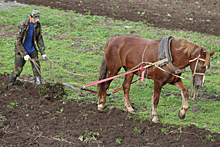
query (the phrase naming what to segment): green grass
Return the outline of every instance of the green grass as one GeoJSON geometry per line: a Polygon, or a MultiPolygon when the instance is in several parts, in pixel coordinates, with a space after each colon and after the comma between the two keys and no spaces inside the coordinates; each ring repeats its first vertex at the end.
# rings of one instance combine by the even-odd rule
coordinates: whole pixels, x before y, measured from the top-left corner
{"type": "MultiPolygon", "coordinates": [[[[102,47],[103,47],[107,39],[114,34],[119,35],[128,34],[132,31],[141,36],[151,39],[156,39],[171,35],[177,38],[188,38],[200,45],[206,47],[208,51],[217,50],[216,54],[212,58],[211,66],[219,66],[220,60],[219,54],[220,50],[220,37],[188,31],[174,31],[157,28],[154,28],[141,22],[121,21],[99,16],[94,16],[77,14],[71,11],[67,12],[51,9],[47,7],[32,6],[14,6],[8,9],[0,10],[0,25],[12,25],[17,26],[20,21],[27,18],[33,7],[40,9],[41,13],[41,21],[44,40],[45,43],[47,56],[56,63],[68,71],[83,74],[89,74],[93,76],[89,77],[82,77],[69,74],[54,66],[54,71],[57,81],[63,81],[67,83],[84,83],[79,85],[73,85],[80,87],[97,80],[99,68],[102,58],[99,53],[103,53],[102,47]]],[[[189,124],[194,124],[198,127],[207,129],[213,132],[220,132],[220,123],[219,119],[220,113],[220,101],[204,100],[202,95],[195,101],[189,100],[189,106],[196,106],[200,105],[201,107],[198,111],[193,112],[191,107],[187,112],[186,117],[183,121],[178,118],[178,112],[182,102],[180,92],[173,86],[169,85],[165,85],[162,90],[157,111],[163,118],[159,117],[160,122],[164,123],[184,125],[189,124]]],[[[133,106],[141,119],[150,119],[151,100],[153,93],[153,81],[148,79],[148,80],[142,83],[138,82],[131,86],[130,98],[133,106]],[[138,86],[139,83],[143,86],[138,86]]],[[[0,73],[11,73],[12,71],[14,60],[14,47],[15,37],[10,37],[6,38],[0,37],[0,73]]],[[[219,85],[220,81],[219,77],[220,71],[210,69],[207,71],[213,75],[211,76],[206,76],[206,81],[204,89],[199,92],[210,95],[208,97],[213,99],[219,95],[220,90],[219,85]]],[[[120,109],[124,109],[123,94],[122,90],[117,93],[107,98],[106,106],[109,108],[115,107],[120,109]]],[[[49,62],[41,62],[42,74],[47,81],[52,82],[52,77],[49,62]]],[[[84,97],[79,97],[78,92],[66,87],[67,93],[69,94],[68,99],[91,99],[95,101],[95,95],[90,94],[84,97]]],[[[114,80],[111,85],[108,92],[110,92],[122,86],[123,81],[123,77],[114,80]]],[[[22,74],[33,75],[30,63],[27,63],[24,68],[22,74]]],[[[188,90],[191,82],[191,74],[184,73],[182,77],[188,77],[189,79],[183,81],[188,90]]],[[[6,28],[0,28],[2,30],[16,33],[15,30],[11,30],[6,28]]],[[[90,89],[96,90],[96,86],[91,86],[90,89]]],[[[188,72],[191,69],[187,68],[188,72]]],[[[133,79],[136,80],[138,76],[133,79]]]]}

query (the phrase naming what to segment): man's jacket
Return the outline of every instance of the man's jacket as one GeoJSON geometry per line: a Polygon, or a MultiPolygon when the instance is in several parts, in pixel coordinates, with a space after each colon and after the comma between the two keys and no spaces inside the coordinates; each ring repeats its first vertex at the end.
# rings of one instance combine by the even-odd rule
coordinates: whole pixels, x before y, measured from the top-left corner
{"type": "MultiPolygon", "coordinates": [[[[24,56],[28,54],[27,53],[23,46],[23,44],[29,28],[29,23],[30,19],[26,19],[22,21],[21,21],[18,26],[18,31],[16,36],[15,49],[14,48],[15,53],[20,53],[23,58],[24,56]]],[[[41,53],[41,55],[45,54],[45,48],[44,44],[41,30],[41,26],[39,22],[37,22],[34,26],[34,28],[33,41],[35,49],[41,53]],[[36,47],[36,43],[34,42],[37,42],[38,50],[36,47]]]]}

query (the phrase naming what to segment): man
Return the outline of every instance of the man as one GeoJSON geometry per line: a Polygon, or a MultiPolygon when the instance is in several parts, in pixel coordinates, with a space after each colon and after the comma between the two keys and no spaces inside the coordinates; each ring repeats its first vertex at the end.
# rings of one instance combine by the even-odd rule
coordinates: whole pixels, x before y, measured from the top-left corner
{"type": "MultiPolygon", "coordinates": [[[[15,83],[17,77],[21,74],[23,67],[27,61],[31,59],[38,59],[38,50],[41,54],[43,59],[47,59],[47,57],[45,53],[45,48],[44,44],[41,30],[40,17],[40,11],[36,9],[33,9],[29,17],[29,19],[26,19],[20,22],[18,26],[18,31],[16,36],[15,49],[14,48],[15,54],[14,69],[10,76],[9,82],[9,86],[14,84],[14,81],[15,83]],[[36,45],[35,40],[37,43],[38,48],[37,50],[36,45]]],[[[35,87],[42,84],[41,79],[41,78],[33,63],[31,62],[32,67],[34,76],[35,78],[35,87]]],[[[39,69],[40,65],[38,60],[37,62],[36,62],[39,69]]]]}

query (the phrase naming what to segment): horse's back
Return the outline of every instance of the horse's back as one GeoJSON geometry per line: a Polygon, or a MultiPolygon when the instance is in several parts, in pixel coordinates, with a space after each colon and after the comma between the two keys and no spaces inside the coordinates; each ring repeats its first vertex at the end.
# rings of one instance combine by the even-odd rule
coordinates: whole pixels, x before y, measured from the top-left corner
{"type": "Polygon", "coordinates": [[[161,39],[155,40],[147,39],[138,35],[132,34],[128,34],[120,36],[114,38],[110,43],[109,45],[108,52],[109,59],[114,58],[116,58],[111,56],[115,56],[120,59],[122,66],[125,66],[129,59],[129,62],[133,62],[133,64],[140,64],[138,63],[142,62],[142,56],[144,53],[144,57],[145,61],[143,62],[154,62],[158,60],[158,52],[159,44],[161,41],[161,39]]]}
{"type": "Polygon", "coordinates": [[[132,34],[126,34],[124,35],[123,35],[116,37],[113,39],[111,41],[108,47],[108,52],[112,52],[117,53],[121,52],[123,54],[127,54],[125,53],[124,52],[130,51],[130,49],[135,48],[141,48],[141,46],[145,46],[147,43],[153,41],[149,39],[147,39],[138,35],[132,34]]]}

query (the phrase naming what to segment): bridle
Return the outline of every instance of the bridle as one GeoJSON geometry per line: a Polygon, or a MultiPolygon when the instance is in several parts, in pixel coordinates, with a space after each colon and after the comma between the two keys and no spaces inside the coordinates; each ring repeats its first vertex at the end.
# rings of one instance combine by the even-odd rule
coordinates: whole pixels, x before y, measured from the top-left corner
{"type": "Polygon", "coordinates": [[[197,75],[195,74],[199,75],[203,75],[204,76],[206,72],[204,73],[196,73],[196,69],[199,61],[200,60],[205,62],[205,59],[200,58],[200,54],[198,57],[191,60],[188,62],[190,63],[196,60],[196,63],[193,75],[191,76],[197,75]]]}
{"type": "Polygon", "coordinates": [[[205,62],[205,59],[200,58],[200,54],[199,56],[189,61],[189,63],[194,62],[192,61],[196,61],[195,67],[192,77],[190,89],[189,96],[190,99],[193,100],[198,97],[198,89],[194,86],[192,90],[193,81],[193,77],[196,75],[202,75],[204,79],[204,75],[205,76],[207,69],[204,73],[200,73],[196,72],[196,71],[198,64],[198,63],[200,60],[205,62]],[[193,98],[190,97],[193,95],[193,98]]]}

